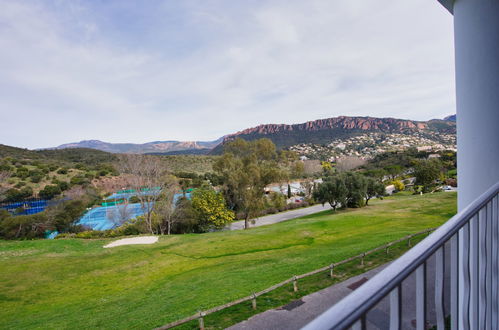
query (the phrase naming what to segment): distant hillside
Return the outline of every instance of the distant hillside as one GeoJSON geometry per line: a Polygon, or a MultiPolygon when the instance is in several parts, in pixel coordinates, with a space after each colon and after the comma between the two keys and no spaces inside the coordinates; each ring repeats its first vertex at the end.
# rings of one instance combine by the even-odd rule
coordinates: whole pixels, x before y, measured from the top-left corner
{"type": "Polygon", "coordinates": [[[112,153],[127,153],[150,154],[171,154],[177,152],[181,152],[184,154],[196,154],[205,153],[219,144],[222,140],[222,138],[214,141],[195,141],[191,142],[187,141],[155,141],[142,144],[124,143],[110,143],[97,140],[86,140],[78,142],[65,144],[59,146],[53,149],[82,148],[87,148],[99,150],[112,153]]]}
{"type": "Polygon", "coordinates": [[[443,120],[448,121],[456,122],[456,114],[452,115],[451,115],[444,118],[443,120]]]}
{"type": "MultiPolygon", "coordinates": [[[[349,137],[370,132],[410,134],[417,132],[421,134],[426,132],[431,133],[439,132],[443,133],[454,134],[456,130],[455,123],[451,121],[438,120],[424,121],[418,121],[390,118],[360,117],[353,117],[342,116],[332,118],[316,120],[300,124],[286,125],[288,124],[266,124],[244,130],[237,133],[228,135],[224,138],[223,143],[239,138],[249,140],[253,140],[261,138],[269,138],[280,148],[287,147],[298,144],[307,143],[322,144],[327,143],[333,139],[349,137]]],[[[222,145],[218,145],[212,152],[214,154],[220,153],[222,149],[222,145]]]]}
{"type": "Polygon", "coordinates": [[[69,163],[79,163],[87,165],[95,165],[103,163],[113,162],[116,158],[116,156],[110,153],[88,148],[80,148],[57,150],[31,150],[8,146],[0,144],[0,158],[8,157],[27,160],[50,160],[69,163]]]}

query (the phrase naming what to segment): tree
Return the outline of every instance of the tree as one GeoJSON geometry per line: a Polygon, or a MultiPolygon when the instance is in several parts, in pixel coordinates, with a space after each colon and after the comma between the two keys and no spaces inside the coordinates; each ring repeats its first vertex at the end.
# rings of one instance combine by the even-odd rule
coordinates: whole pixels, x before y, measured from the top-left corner
{"type": "Polygon", "coordinates": [[[131,215],[131,211],[128,207],[128,201],[126,198],[122,204],[118,204],[113,208],[109,208],[107,214],[107,218],[117,226],[119,226],[123,224],[128,220],[130,219],[131,215]]]}
{"type": "Polygon", "coordinates": [[[366,162],[367,161],[359,157],[353,156],[346,156],[337,160],[337,163],[336,168],[339,172],[343,172],[352,170],[365,164],[366,162]]]}
{"type": "Polygon", "coordinates": [[[60,194],[61,192],[61,190],[59,186],[57,185],[47,185],[40,192],[39,190],[38,196],[43,199],[51,199],[60,194]]]}
{"type": "Polygon", "coordinates": [[[396,190],[399,191],[403,191],[405,188],[405,186],[403,182],[399,180],[395,180],[394,182],[393,180],[393,184],[396,190]]]}
{"type": "Polygon", "coordinates": [[[86,209],[87,199],[85,196],[80,199],[62,201],[48,208],[45,213],[48,219],[48,223],[59,232],[68,232],[73,230],[75,226],[74,224],[84,213],[86,209]]]}
{"type": "Polygon", "coordinates": [[[181,233],[187,233],[200,232],[197,215],[192,206],[192,201],[185,198],[181,197],[177,202],[173,213],[172,232],[181,233]]]}
{"type": "Polygon", "coordinates": [[[17,202],[22,201],[29,198],[33,196],[33,191],[31,187],[23,187],[23,188],[19,190],[14,188],[12,188],[6,191],[5,196],[5,201],[8,202],[17,202]]]}
{"type": "Polygon", "coordinates": [[[433,186],[435,181],[439,178],[441,167],[441,162],[436,159],[432,159],[428,160],[422,160],[417,162],[414,168],[414,175],[416,179],[415,184],[422,186],[423,193],[430,191],[433,186]]]}
{"type": "Polygon", "coordinates": [[[215,163],[213,167],[215,171],[222,179],[223,183],[222,190],[228,205],[230,209],[243,213],[245,221],[245,229],[249,228],[249,218],[257,216],[259,211],[264,208],[265,204],[264,187],[271,183],[277,181],[285,175],[283,170],[279,167],[278,158],[275,145],[268,139],[261,139],[249,142],[239,138],[224,145],[224,153],[215,163]]]}
{"type": "Polygon", "coordinates": [[[322,161],[321,164],[322,169],[324,174],[328,174],[328,173],[332,172],[333,168],[330,162],[324,161],[322,161]]]}
{"type": "Polygon", "coordinates": [[[342,177],[337,175],[337,176],[328,177],[323,183],[318,185],[316,189],[314,189],[313,195],[314,199],[322,204],[329,203],[334,212],[339,206],[346,207],[346,200],[348,193],[347,188],[344,181],[342,177]]]}
{"type": "Polygon", "coordinates": [[[268,196],[268,206],[277,210],[281,211],[285,209],[286,205],[286,200],[285,196],[281,193],[275,192],[271,192],[268,196]]]}
{"type": "Polygon", "coordinates": [[[358,173],[352,172],[347,172],[342,174],[342,177],[345,183],[347,190],[346,202],[346,206],[354,208],[361,207],[364,205],[364,199],[366,195],[367,191],[367,185],[366,180],[364,176],[358,173]]]}
{"type": "Polygon", "coordinates": [[[290,184],[288,184],[287,187],[287,195],[288,199],[291,198],[292,194],[290,184]]]}
{"type": "Polygon", "coordinates": [[[383,184],[376,180],[372,178],[366,178],[366,193],[365,198],[366,202],[365,205],[367,206],[370,199],[374,197],[379,198],[384,196],[385,194],[385,187],[383,184]]]}
{"type": "Polygon", "coordinates": [[[234,212],[227,209],[225,201],[222,194],[217,192],[212,189],[197,189],[192,196],[192,206],[198,218],[200,227],[204,230],[214,227],[215,228],[222,228],[234,220],[235,216],[234,212]]]}
{"type": "Polygon", "coordinates": [[[389,177],[391,180],[395,180],[398,176],[402,174],[403,170],[402,166],[398,165],[390,165],[385,167],[385,171],[387,172],[389,177]]]}
{"type": "Polygon", "coordinates": [[[167,182],[165,178],[165,171],[158,157],[134,154],[128,154],[119,156],[118,167],[121,173],[125,174],[127,187],[135,190],[139,199],[142,208],[144,212],[144,220],[149,232],[154,234],[155,230],[152,217],[155,203],[159,200],[161,193],[167,182]]]}
{"type": "Polygon", "coordinates": [[[155,203],[154,208],[155,217],[156,221],[154,221],[155,225],[158,229],[161,235],[165,234],[170,235],[173,227],[174,223],[180,219],[174,217],[174,213],[175,209],[174,200],[176,185],[173,178],[169,178],[168,184],[165,185],[160,196],[159,200],[155,203]]]}

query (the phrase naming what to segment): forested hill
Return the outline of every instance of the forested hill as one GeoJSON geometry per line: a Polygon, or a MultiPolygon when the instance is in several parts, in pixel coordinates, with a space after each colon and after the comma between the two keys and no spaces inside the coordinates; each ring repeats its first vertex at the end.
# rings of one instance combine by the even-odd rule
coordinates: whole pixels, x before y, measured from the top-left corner
{"type": "MultiPolygon", "coordinates": [[[[243,130],[234,134],[227,135],[224,139],[224,143],[238,138],[242,138],[246,140],[253,140],[265,137],[271,139],[277,146],[281,148],[303,143],[311,143],[320,144],[327,143],[333,139],[348,137],[369,132],[412,134],[416,132],[421,133],[442,133],[455,134],[456,128],[455,122],[443,120],[417,121],[391,118],[359,117],[353,117],[342,116],[332,118],[316,120],[300,124],[267,124],[243,130]]],[[[219,153],[223,147],[219,146],[213,150],[213,153],[219,153]]]]}
{"type": "Polygon", "coordinates": [[[116,156],[110,153],[88,148],[60,149],[62,150],[31,150],[13,147],[0,144],[0,158],[10,157],[12,158],[28,160],[46,160],[57,161],[65,163],[79,163],[87,165],[97,165],[103,163],[113,162],[116,158],[116,156]]]}

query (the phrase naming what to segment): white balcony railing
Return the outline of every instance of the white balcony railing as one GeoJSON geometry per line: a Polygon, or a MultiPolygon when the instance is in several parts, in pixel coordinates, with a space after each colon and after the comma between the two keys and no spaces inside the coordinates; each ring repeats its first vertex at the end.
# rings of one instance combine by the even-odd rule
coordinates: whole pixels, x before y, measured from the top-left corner
{"type": "Polygon", "coordinates": [[[379,328],[380,313],[369,313],[385,300],[387,306],[386,321],[385,325],[391,329],[413,328],[426,330],[429,325],[436,325],[438,329],[445,329],[446,317],[450,317],[451,329],[499,329],[499,183],[498,182],[466,208],[454,216],[434,232],[363,285],[303,328],[307,330],[326,329],[358,329],[379,328]],[[449,248],[451,253],[445,253],[449,248]],[[430,263],[430,258],[432,267],[427,267],[430,263]],[[407,319],[413,321],[408,324],[407,319]],[[450,258],[450,263],[445,261],[450,258]]]}

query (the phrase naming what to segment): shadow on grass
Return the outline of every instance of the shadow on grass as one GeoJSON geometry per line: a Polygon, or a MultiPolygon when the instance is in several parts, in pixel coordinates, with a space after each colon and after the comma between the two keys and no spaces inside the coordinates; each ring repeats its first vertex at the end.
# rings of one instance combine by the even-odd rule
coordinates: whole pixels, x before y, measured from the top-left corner
{"type": "MultiPolygon", "coordinates": [[[[292,284],[281,287],[257,298],[257,308],[253,311],[251,302],[245,302],[209,315],[204,318],[205,329],[223,329],[243,321],[255,315],[271,309],[279,308],[295,301],[307,295],[341,282],[380,266],[397,258],[410,249],[406,240],[390,247],[387,254],[384,249],[374,253],[365,257],[364,261],[364,265],[360,265],[360,260],[354,260],[348,263],[335,267],[333,278],[329,277],[329,271],[307,277],[298,281],[298,292],[294,292],[292,284]]],[[[199,329],[198,319],[174,328],[177,329],[199,329]]],[[[419,236],[411,238],[411,247],[427,236],[423,234],[419,236]]]]}

